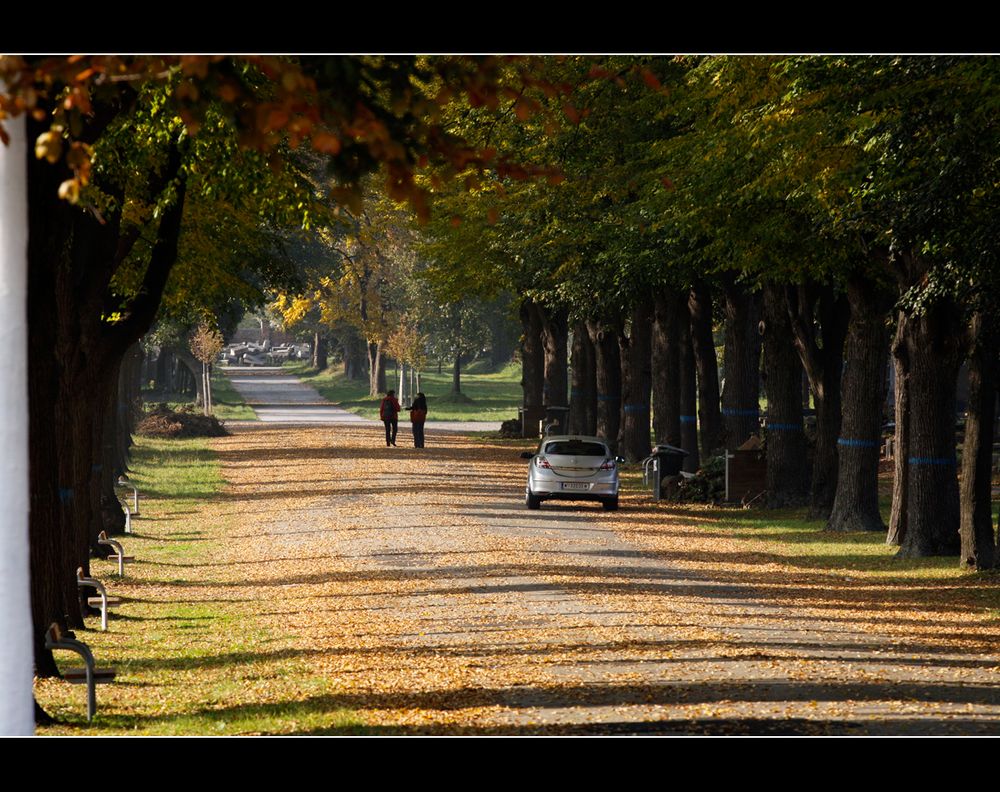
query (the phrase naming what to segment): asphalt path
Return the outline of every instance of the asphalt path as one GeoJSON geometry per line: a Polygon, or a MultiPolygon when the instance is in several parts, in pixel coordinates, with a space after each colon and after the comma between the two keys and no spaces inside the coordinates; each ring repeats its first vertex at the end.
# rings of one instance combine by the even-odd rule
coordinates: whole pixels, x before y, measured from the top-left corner
{"type": "Polygon", "coordinates": [[[370,725],[393,733],[558,734],[944,735],[1000,733],[998,629],[992,619],[950,599],[975,592],[975,579],[930,584],[919,576],[885,581],[825,567],[821,557],[778,554],[726,525],[727,511],[653,504],[645,493],[626,491],[620,512],[606,513],[594,504],[549,502],[530,512],[523,503],[525,465],[514,448],[490,445],[452,433],[423,449],[379,447],[371,427],[285,428],[254,422],[217,441],[228,485],[225,508],[236,517],[253,515],[252,528],[236,518],[218,569],[254,570],[254,590],[267,601],[267,629],[289,643],[287,651],[307,654],[317,676],[333,685],[322,702],[355,711],[370,725]]]}
{"type": "MultiPolygon", "coordinates": [[[[381,422],[356,415],[328,401],[313,387],[304,383],[285,369],[278,367],[222,367],[221,371],[253,410],[260,422],[303,425],[345,424],[364,426],[382,426],[381,422]]],[[[425,430],[428,434],[436,431],[459,432],[500,430],[500,421],[441,421],[427,420],[425,430]]],[[[402,431],[406,422],[404,413],[400,421],[402,431]]]]}

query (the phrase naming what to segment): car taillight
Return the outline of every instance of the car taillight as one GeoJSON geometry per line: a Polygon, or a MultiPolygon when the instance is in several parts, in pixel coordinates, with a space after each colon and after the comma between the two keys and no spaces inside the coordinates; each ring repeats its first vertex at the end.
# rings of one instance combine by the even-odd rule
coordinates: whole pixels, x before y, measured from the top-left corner
{"type": "Polygon", "coordinates": [[[537,456],[536,459],[536,466],[547,469],[551,469],[551,466],[547,459],[543,456],[537,456]]]}
{"type": "Polygon", "coordinates": [[[615,463],[614,459],[609,458],[604,461],[600,467],[601,470],[615,470],[615,463]]]}

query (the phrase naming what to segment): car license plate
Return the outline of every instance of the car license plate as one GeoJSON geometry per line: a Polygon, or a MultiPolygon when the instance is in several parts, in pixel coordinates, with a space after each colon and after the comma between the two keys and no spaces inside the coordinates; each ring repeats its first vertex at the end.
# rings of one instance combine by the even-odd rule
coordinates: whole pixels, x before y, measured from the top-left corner
{"type": "Polygon", "coordinates": [[[561,487],[565,490],[572,490],[585,491],[589,490],[589,484],[583,483],[563,482],[561,487]]]}

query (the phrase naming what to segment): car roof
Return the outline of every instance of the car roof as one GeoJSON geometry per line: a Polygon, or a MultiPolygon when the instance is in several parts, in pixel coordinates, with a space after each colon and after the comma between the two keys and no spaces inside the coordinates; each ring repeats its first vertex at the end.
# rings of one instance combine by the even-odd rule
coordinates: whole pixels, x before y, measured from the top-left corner
{"type": "Polygon", "coordinates": [[[551,435],[545,437],[540,440],[540,445],[548,442],[557,441],[567,441],[596,442],[604,445],[608,445],[607,441],[601,437],[577,435],[551,435]]]}

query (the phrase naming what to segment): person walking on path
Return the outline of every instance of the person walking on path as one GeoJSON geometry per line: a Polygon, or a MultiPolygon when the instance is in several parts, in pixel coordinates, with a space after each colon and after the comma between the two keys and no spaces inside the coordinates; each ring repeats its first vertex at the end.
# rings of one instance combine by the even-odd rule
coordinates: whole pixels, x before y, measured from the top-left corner
{"type": "Polygon", "coordinates": [[[401,408],[399,403],[395,397],[394,390],[388,390],[384,399],[382,400],[380,408],[380,417],[385,426],[386,438],[386,446],[396,446],[396,437],[398,429],[398,415],[401,408]]]}
{"type": "Polygon", "coordinates": [[[419,391],[410,409],[410,417],[413,431],[414,445],[415,448],[424,448],[424,425],[427,414],[427,404],[425,395],[419,391]]]}

